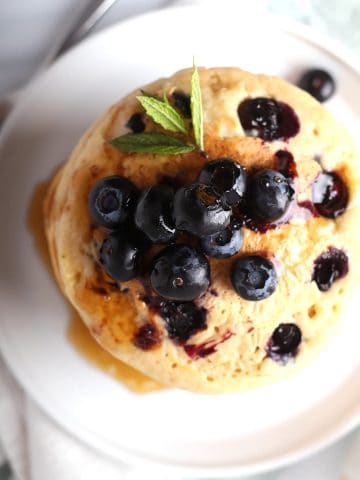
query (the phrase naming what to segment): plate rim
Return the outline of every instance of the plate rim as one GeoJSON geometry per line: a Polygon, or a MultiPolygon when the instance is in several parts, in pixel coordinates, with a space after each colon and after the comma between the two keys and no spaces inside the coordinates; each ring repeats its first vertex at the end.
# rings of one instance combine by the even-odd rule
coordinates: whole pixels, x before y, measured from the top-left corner
{"type": "MultiPolygon", "coordinates": [[[[138,467],[149,466],[178,475],[189,476],[204,476],[211,478],[222,476],[230,477],[235,475],[239,476],[263,473],[298,461],[325,448],[348,433],[360,424],[360,405],[355,412],[345,416],[333,426],[329,427],[325,433],[321,433],[304,446],[269,460],[257,462],[247,465],[206,467],[193,465],[189,467],[172,463],[166,464],[157,460],[146,458],[139,454],[133,453],[115,446],[112,442],[80,426],[75,426],[71,421],[73,417],[59,419],[59,410],[51,407],[33,394],[33,390],[28,387],[27,383],[11,365],[9,352],[2,344],[0,353],[9,369],[19,383],[42,412],[50,418],[59,428],[86,445],[115,460],[124,462],[128,465],[138,467]]],[[[19,110],[30,92],[47,73],[69,56],[80,49],[86,48],[92,42],[97,43],[101,37],[105,37],[115,30],[121,29],[123,24],[137,23],[141,19],[167,14],[175,14],[178,9],[185,10],[219,9],[212,5],[194,5],[182,4],[154,10],[136,15],[128,19],[116,22],[93,35],[71,49],[67,52],[46,70],[37,75],[21,92],[19,99],[0,132],[0,144],[4,141],[16,122],[19,110]]],[[[263,11],[262,16],[268,19],[279,27],[285,33],[311,45],[330,56],[360,78],[360,59],[349,51],[342,45],[323,34],[315,31],[310,27],[294,20],[271,13],[263,11]]],[[[250,10],[242,13],[248,18],[252,18],[258,13],[250,10]]],[[[229,10],[238,10],[235,5],[229,6],[229,10]]]]}

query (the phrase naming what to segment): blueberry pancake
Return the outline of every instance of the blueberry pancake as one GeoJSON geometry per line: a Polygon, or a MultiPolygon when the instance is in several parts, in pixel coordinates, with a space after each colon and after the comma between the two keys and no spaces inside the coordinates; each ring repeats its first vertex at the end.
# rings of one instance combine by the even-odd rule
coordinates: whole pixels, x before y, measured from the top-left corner
{"type": "Polygon", "coordinates": [[[45,225],[54,272],[61,288],[100,345],[116,357],[163,384],[196,392],[223,393],[266,384],[287,376],[306,364],[321,348],[340,322],[342,308],[351,298],[359,281],[360,250],[357,234],[360,217],[360,177],[359,158],[349,134],[318,101],[307,93],[279,78],[248,73],[236,68],[194,69],[182,71],[137,90],[109,109],[82,138],[69,159],[51,183],[45,205],[45,225]]]}

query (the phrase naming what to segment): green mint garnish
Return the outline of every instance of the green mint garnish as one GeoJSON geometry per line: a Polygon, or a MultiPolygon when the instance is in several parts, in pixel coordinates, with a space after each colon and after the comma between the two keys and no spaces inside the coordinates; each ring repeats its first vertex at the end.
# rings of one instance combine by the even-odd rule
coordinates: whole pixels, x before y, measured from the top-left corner
{"type": "Polygon", "coordinates": [[[161,97],[155,94],[154,94],[147,92],[146,91],[141,89],[141,92],[142,96],[143,96],[156,99],[161,101],[161,97]]]}
{"type": "Polygon", "coordinates": [[[145,95],[141,95],[136,97],[146,112],[154,121],[156,123],[162,126],[166,130],[173,132],[183,133],[186,134],[187,132],[186,126],[184,120],[180,115],[170,104],[165,95],[164,100],[151,96],[145,95]]]}
{"type": "Polygon", "coordinates": [[[188,153],[194,150],[195,146],[184,142],[177,138],[160,133],[141,133],[137,134],[125,134],[110,141],[110,144],[122,151],[129,152],[146,153],[177,155],[176,154],[188,153]]]}
{"type": "Polygon", "coordinates": [[[197,68],[194,62],[193,65],[193,70],[191,80],[191,96],[190,100],[192,120],[193,126],[194,136],[196,143],[200,150],[204,150],[203,135],[203,115],[201,93],[200,80],[197,68]]]}
{"type": "MultiPolygon", "coordinates": [[[[184,140],[167,135],[163,133],[131,133],[120,136],[110,141],[110,144],[122,151],[127,152],[162,154],[174,155],[179,154],[188,153],[196,149],[201,151],[204,149],[203,130],[203,114],[199,73],[194,62],[191,80],[191,91],[190,100],[193,134],[196,145],[184,140]]],[[[158,95],[152,94],[141,89],[142,94],[136,97],[148,116],[165,130],[182,134],[189,138],[188,127],[189,123],[170,103],[165,92],[162,98],[158,95]]]]}

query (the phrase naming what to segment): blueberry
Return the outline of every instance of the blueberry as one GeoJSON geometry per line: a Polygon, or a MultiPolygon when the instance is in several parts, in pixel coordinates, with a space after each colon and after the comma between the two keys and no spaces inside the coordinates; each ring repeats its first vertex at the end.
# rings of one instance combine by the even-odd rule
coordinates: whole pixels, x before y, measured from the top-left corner
{"type": "Polygon", "coordinates": [[[230,222],[231,210],[224,208],[218,196],[210,186],[197,183],[180,188],[175,195],[174,202],[173,214],[175,221],[176,228],[190,233],[199,237],[210,235],[219,232],[228,226],[230,222]]]}
{"type": "Polygon", "coordinates": [[[176,231],[172,217],[172,203],[174,195],[174,189],[166,185],[156,185],[145,190],[139,199],[135,214],[135,223],[138,228],[143,231],[150,240],[154,243],[168,243],[174,239],[176,231]]]}
{"type": "Polygon", "coordinates": [[[190,246],[182,244],[178,244],[169,246],[162,251],[154,261],[150,277],[151,285],[155,292],[164,298],[177,301],[191,301],[197,298],[207,290],[210,282],[210,268],[207,259],[202,253],[190,246]]]}
{"type": "Polygon", "coordinates": [[[230,208],[239,204],[243,197],[246,186],[246,176],[245,169],[231,159],[224,158],[208,162],[200,173],[197,182],[211,186],[216,193],[220,196],[222,201],[225,206],[230,208]]]}
{"type": "Polygon", "coordinates": [[[349,269],[349,264],[347,255],[343,251],[333,247],[330,247],[327,251],[323,253],[315,260],[312,280],[315,281],[320,291],[324,292],[330,289],[334,282],[347,274],[349,269]]]}
{"type": "Polygon", "coordinates": [[[280,111],[277,103],[275,100],[263,97],[259,97],[257,98],[244,100],[239,106],[238,111],[240,122],[245,132],[253,136],[257,136],[265,140],[272,140],[277,137],[279,126],[279,117],[280,111]]]}
{"type": "Polygon", "coordinates": [[[278,130],[275,134],[273,139],[279,139],[286,140],[297,135],[300,130],[300,122],[299,118],[294,110],[291,106],[286,103],[282,102],[277,102],[280,112],[278,120],[279,124],[278,130]]]}
{"type": "Polygon", "coordinates": [[[190,96],[181,91],[176,90],[172,93],[172,97],[174,104],[175,108],[179,110],[182,115],[186,118],[191,118],[190,96]]]}
{"type": "Polygon", "coordinates": [[[137,276],[141,266],[141,262],[146,249],[146,245],[143,240],[134,233],[116,231],[110,234],[104,240],[100,249],[100,262],[107,274],[117,281],[127,281],[137,276]]]}
{"type": "Polygon", "coordinates": [[[240,103],[238,110],[238,114],[240,122],[246,134],[250,136],[258,137],[266,141],[271,141],[277,139],[287,139],[296,135],[300,128],[299,120],[295,112],[290,106],[283,102],[279,102],[274,99],[263,97],[252,98],[246,99],[240,103]]]}
{"type": "Polygon", "coordinates": [[[89,207],[92,218],[97,224],[110,229],[118,228],[129,216],[133,211],[137,196],[137,189],[128,179],[118,176],[108,176],[97,181],[91,190],[89,196],[89,207]]]}
{"type": "Polygon", "coordinates": [[[199,331],[206,328],[206,309],[197,307],[193,302],[183,302],[163,301],[160,308],[160,313],[165,322],[169,337],[179,343],[184,343],[193,335],[199,331]]]}
{"type": "Polygon", "coordinates": [[[127,122],[126,127],[132,130],[133,133],[142,133],[145,129],[145,124],[143,120],[142,115],[141,113],[134,113],[127,122]]]}
{"type": "Polygon", "coordinates": [[[298,85],[301,88],[306,91],[320,102],[324,102],[330,98],[334,93],[336,89],[335,79],[326,71],[321,69],[311,69],[304,73],[300,79],[298,85]]]}
{"type": "Polygon", "coordinates": [[[323,172],[318,175],[313,184],[312,189],[312,199],[316,210],[318,214],[326,218],[336,218],[345,212],[348,203],[349,197],[347,186],[339,175],[334,172],[323,172]]]}
{"type": "Polygon", "coordinates": [[[302,338],[302,334],[300,328],[296,324],[292,323],[282,323],[275,329],[270,340],[268,348],[268,353],[270,356],[295,355],[301,342],[302,338]]]}
{"type": "Polygon", "coordinates": [[[205,237],[201,238],[201,247],[203,252],[207,255],[211,257],[218,258],[227,258],[232,256],[239,252],[242,246],[243,242],[243,232],[242,228],[238,225],[235,226],[237,227],[229,226],[224,230],[212,235],[205,237]]]}
{"type": "Polygon", "coordinates": [[[234,264],[231,276],[233,286],[237,293],[246,300],[253,300],[255,301],[262,300],[273,294],[277,286],[277,276],[275,268],[271,261],[259,255],[254,255],[252,256],[245,256],[238,259],[234,264]]]}
{"type": "Polygon", "coordinates": [[[268,169],[257,172],[250,180],[246,194],[246,201],[252,215],[263,221],[271,222],[280,218],[287,210],[294,195],[294,191],[290,184],[290,181],[277,171],[268,169]]]}

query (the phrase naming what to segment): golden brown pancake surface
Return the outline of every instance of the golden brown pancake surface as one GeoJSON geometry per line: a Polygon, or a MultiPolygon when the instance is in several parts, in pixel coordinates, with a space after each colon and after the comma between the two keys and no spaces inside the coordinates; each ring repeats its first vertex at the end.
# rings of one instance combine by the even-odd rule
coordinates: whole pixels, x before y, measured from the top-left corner
{"type": "MultiPolygon", "coordinates": [[[[67,162],[55,177],[49,189],[45,206],[46,231],[55,275],[64,294],[76,309],[94,337],[111,354],[163,384],[197,392],[218,393],[238,390],[273,382],[290,374],[307,363],[323,346],[326,339],[332,335],[341,321],[341,311],[359,280],[360,254],[356,231],[360,218],[360,191],[359,156],[348,133],[329,112],[309,95],[279,78],[248,73],[236,68],[199,69],[203,101],[206,157],[197,152],[177,156],[153,154],[124,153],[109,144],[110,139],[130,131],[126,126],[130,116],[142,110],[135,97],[140,93],[138,89],[108,110],[82,138],[67,162]],[[311,185],[322,169],[341,174],[349,190],[349,202],[345,213],[335,219],[314,216],[305,208],[299,208],[288,223],[262,233],[244,228],[244,244],[238,256],[223,260],[211,259],[211,286],[196,304],[206,310],[206,328],[192,336],[185,345],[180,345],[169,338],[164,321],[157,310],[145,303],[144,279],[136,279],[119,285],[104,273],[99,262],[99,248],[106,232],[92,223],[88,208],[88,194],[97,180],[108,175],[126,176],[140,189],[156,184],[166,176],[185,182],[194,181],[205,162],[221,157],[229,157],[249,169],[274,168],[275,152],[286,149],[294,156],[298,175],[296,180],[297,204],[311,201],[311,185]],[[287,140],[266,141],[245,135],[237,114],[238,105],[247,97],[270,97],[288,104],[296,113],[300,122],[300,132],[287,140]],[[270,298],[257,302],[244,300],[233,289],[230,279],[231,266],[236,258],[247,253],[267,255],[276,265],[279,286],[270,298]],[[349,273],[335,282],[327,292],[321,292],[312,278],[315,260],[331,247],[345,251],[349,262],[349,273]],[[280,323],[295,323],[302,331],[302,341],[297,355],[285,365],[267,356],[267,345],[274,330],[280,323]],[[150,323],[153,327],[157,341],[151,349],[140,349],[134,340],[142,326],[150,323]],[[211,351],[203,356],[191,353],[205,350],[211,351]]],[[[144,87],[147,92],[160,95],[178,90],[189,93],[191,70],[184,70],[167,79],[162,79],[144,87]]],[[[148,118],[145,128],[158,130],[148,118]]]]}

